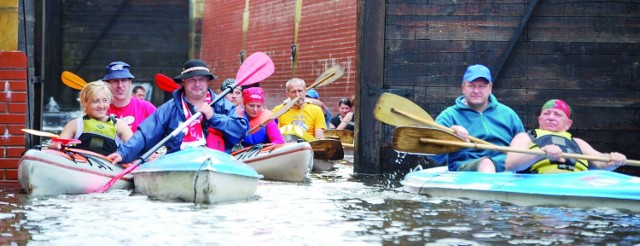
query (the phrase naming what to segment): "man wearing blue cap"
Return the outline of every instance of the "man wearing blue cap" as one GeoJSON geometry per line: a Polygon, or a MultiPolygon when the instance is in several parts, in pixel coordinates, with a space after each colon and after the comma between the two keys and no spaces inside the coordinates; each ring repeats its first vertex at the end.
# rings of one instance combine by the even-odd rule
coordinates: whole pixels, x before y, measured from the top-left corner
{"type": "Polygon", "coordinates": [[[142,100],[132,97],[132,84],[134,77],[130,70],[130,65],[121,61],[116,61],[110,63],[106,68],[106,75],[101,79],[109,84],[112,94],[112,99],[108,113],[114,115],[120,120],[126,122],[134,133],[135,133],[139,125],[150,115],[157,110],[155,106],[146,100],[142,100]]]}
{"type": "MultiPolygon", "coordinates": [[[[492,92],[492,78],[489,69],[483,65],[477,64],[468,67],[464,74],[461,87],[463,95],[457,98],[454,105],[447,108],[438,115],[436,122],[454,130],[456,135],[469,142],[468,136],[472,136],[500,146],[508,146],[515,135],[524,131],[523,125],[517,114],[509,107],[499,102],[492,92]]],[[[452,153],[436,155],[434,159],[441,163],[446,163],[450,171],[503,172],[505,164],[506,154],[495,150],[463,149],[452,153]]]]}

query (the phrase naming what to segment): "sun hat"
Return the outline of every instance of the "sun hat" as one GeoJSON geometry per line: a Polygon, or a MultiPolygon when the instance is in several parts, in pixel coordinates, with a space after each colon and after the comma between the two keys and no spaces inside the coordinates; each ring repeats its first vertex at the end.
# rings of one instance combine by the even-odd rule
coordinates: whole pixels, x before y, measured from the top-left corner
{"type": "Polygon", "coordinates": [[[242,91],[242,95],[244,104],[247,104],[253,102],[258,102],[262,104],[264,104],[264,93],[262,88],[258,87],[249,87],[251,88],[247,88],[242,91]]]}
{"type": "Polygon", "coordinates": [[[492,83],[492,78],[490,70],[485,66],[480,64],[475,64],[477,65],[472,65],[468,67],[463,77],[463,81],[471,82],[479,78],[484,78],[490,83],[492,83]]]}
{"type": "Polygon", "coordinates": [[[197,59],[193,59],[184,63],[182,73],[174,78],[174,81],[178,83],[182,83],[182,80],[185,79],[190,78],[194,76],[207,76],[210,81],[218,77],[213,75],[207,67],[203,61],[197,59]]]}
{"type": "Polygon", "coordinates": [[[557,99],[551,99],[544,103],[541,109],[542,110],[552,108],[560,110],[565,113],[566,116],[571,119],[572,115],[572,110],[570,106],[565,102],[563,100],[557,99]]]}
{"type": "MultiPolygon", "coordinates": [[[[231,78],[227,78],[222,82],[220,90],[223,91],[228,87],[233,86],[231,85],[235,84],[235,79],[231,78]]],[[[235,89],[243,90],[242,86],[236,86],[235,89]]]]}
{"type": "Polygon", "coordinates": [[[318,92],[314,89],[309,89],[311,90],[307,90],[306,94],[306,98],[307,97],[315,99],[319,99],[319,97],[320,97],[318,92]]]}
{"type": "Polygon", "coordinates": [[[114,61],[116,62],[112,62],[107,66],[106,67],[106,74],[103,78],[102,81],[107,81],[113,79],[122,79],[126,78],[128,79],[132,79],[136,78],[130,73],[130,65],[124,62],[120,61],[114,61]]]}

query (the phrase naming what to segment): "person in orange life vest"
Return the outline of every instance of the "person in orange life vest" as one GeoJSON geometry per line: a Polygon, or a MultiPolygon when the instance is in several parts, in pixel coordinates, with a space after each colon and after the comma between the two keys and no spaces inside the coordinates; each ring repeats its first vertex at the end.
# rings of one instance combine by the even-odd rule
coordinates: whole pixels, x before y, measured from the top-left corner
{"type": "Polygon", "coordinates": [[[248,123],[246,119],[237,115],[235,105],[225,100],[219,100],[213,105],[209,105],[216,96],[208,86],[209,81],[216,78],[209,70],[205,63],[201,60],[193,59],[184,63],[182,73],[175,77],[174,81],[182,84],[182,88],[173,92],[173,98],[162,105],[140,125],[138,130],[127,143],[120,147],[118,151],[108,156],[116,163],[121,162],[126,163],[131,162],[150,149],[168,135],[181,124],[199,111],[203,115],[187,126],[178,134],[166,142],[167,153],[175,152],[186,148],[204,146],[230,153],[233,146],[239,143],[246,135],[248,131],[248,123]]]}
{"type": "MultiPolygon", "coordinates": [[[[261,124],[271,118],[272,112],[265,108],[264,107],[264,93],[262,88],[258,87],[251,87],[243,90],[242,95],[244,106],[244,111],[242,115],[249,121],[250,129],[261,124]]],[[[255,144],[268,143],[280,144],[285,142],[283,137],[275,121],[269,121],[266,125],[260,128],[253,134],[249,133],[241,143],[244,148],[255,144]]]]}
{"type": "MultiPolygon", "coordinates": [[[[76,148],[87,150],[102,154],[107,155],[116,150],[118,146],[129,139],[133,133],[127,124],[123,121],[119,121],[114,117],[107,114],[110,102],[112,97],[109,85],[101,81],[96,81],[87,84],[81,91],[79,97],[84,115],[85,116],[69,121],[60,134],[60,138],[70,138],[82,140],[81,144],[76,144],[76,148]]],[[[62,147],[60,143],[55,142],[48,146],[53,149],[61,149],[62,147]]]]}
{"type": "Polygon", "coordinates": [[[504,168],[508,171],[514,171],[532,173],[552,173],[578,171],[584,171],[590,169],[601,169],[612,170],[625,164],[626,156],[617,152],[612,152],[607,154],[599,152],[592,147],[585,141],[581,139],[572,137],[568,131],[573,123],[572,118],[572,110],[567,103],[559,99],[553,99],[546,102],[542,107],[538,120],[539,128],[528,132],[517,134],[511,142],[510,147],[522,149],[539,149],[545,152],[546,156],[533,155],[524,153],[508,152],[504,168]],[[563,152],[578,153],[595,156],[601,156],[609,158],[610,162],[568,159],[561,156],[563,152]]]}
{"type": "Polygon", "coordinates": [[[108,113],[113,114],[120,120],[126,122],[134,133],[136,132],[139,125],[150,115],[157,109],[154,105],[147,101],[132,97],[131,89],[134,77],[131,73],[129,64],[119,61],[111,62],[106,68],[106,74],[102,80],[108,83],[110,86],[113,98],[110,105],[108,113]]]}
{"type": "MultiPolygon", "coordinates": [[[[238,115],[242,115],[243,111],[243,105],[242,98],[243,100],[242,91],[243,90],[242,86],[237,86],[229,93],[225,95],[225,99],[229,101],[235,105],[238,115]]],[[[235,79],[231,78],[227,78],[222,83],[220,88],[220,92],[224,91],[228,87],[232,86],[235,82],[235,79]]]]}

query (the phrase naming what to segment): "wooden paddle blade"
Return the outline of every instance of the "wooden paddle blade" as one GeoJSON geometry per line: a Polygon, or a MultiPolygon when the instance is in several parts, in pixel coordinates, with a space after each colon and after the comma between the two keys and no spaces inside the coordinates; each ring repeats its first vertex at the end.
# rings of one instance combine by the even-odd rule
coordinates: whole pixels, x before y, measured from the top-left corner
{"type": "Polygon", "coordinates": [[[383,93],[378,100],[375,108],[374,109],[374,117],[379,120],[389,125],[398,126],[415,125],[424,126],[428,125],[427,122],[431,122],[435,123],[432,117],[418,105],[406,98],[390,93],[383,93]],[[413,117],[409,117],[400,113],[410,113],[413,117]]]}
{"type": "Polygon", "coordinates": [[[267,78],[272,75],[275,70],[275,67],[270,57],[264,53],[260,52],[256,52],[250,56],[244,61],[239,69],[235,79],[236,83],[233,87],[239,86],[243,86],[256,83],[261,81],[267,78]]]}
{"type": "Polygon", "coordinates": [[[155,76],[155,81],[157,86],[162,90],[166,92],[172,92],[176,90],[181,88],[182,87],[171,78],[163,74],[157,73],[155,76]]]}
{"type": "Polygon", "coordinates": [[[320,139],[309,142],[314,152],[314,159],[333,160],[340,160],[344,158],[344,151],[341,142],[337,140],[329,139],[320,139]]]}
{"type": "Polygon", "coordinates": [[[346,130],[330,129],[331,130],[326,130],[324,133],[324,137],[327,138],[336,139],[340,141],[342,143],[353,144],[353,131],[346,130]]]}
{"type": "Polygon", "coordinates": [[[449,145],[427,144],[419,139],[424,138],[443,140],[465,143],[467,143],[455,135],[444,131],[432,128],[422,127],[401,126],[394,129],[393,145],[393,149],[403,152],[433,154],[450,153],[461,149],[461,147],[449,145]]]}
{"type": "Polygon", "coordinates": [[[86,81],[77,75],[71,72],[67,71],[63,71],[61,75],[61,79],[63,83],[71,88],[78,90],[82,90],[82,89],[87,83],[86,81]]]}
{"type": "Polygon", "coordinates": [[[307,88],[307,90],[320,87],[325,86],[335,81],[344,75],[344,70],[341,65],[337,64],[336,64],[331,67],[323,72],[315,81],[312,85],[307,88]]]}
{"type": "Polygon", "coordinates": [[[52,138],[59,138],[59,135],[53,133],[36,130],[30,129],[21,129],[23,132],[37,136],[52,138]]]}

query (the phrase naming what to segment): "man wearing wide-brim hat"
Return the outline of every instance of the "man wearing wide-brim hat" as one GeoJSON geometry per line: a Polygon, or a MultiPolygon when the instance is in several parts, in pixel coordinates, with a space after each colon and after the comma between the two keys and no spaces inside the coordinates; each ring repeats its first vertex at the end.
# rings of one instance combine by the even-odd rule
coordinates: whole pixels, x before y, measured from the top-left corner
{"type": "Polygon", "coordinates": [[[178,76],[174,77],[174,81],[183,84],[181,88],[172,93],[173,98],[159,107],[157,111],[141,124],[137,132],[115,153],[109,156],[116,162],[127,163],[133,161],[167,136],[181,124],[199,111],[203,115],[188,125],[177,135],[165,143],[167,154],[191,147],[205,146],[230,153],[233,146],[237,144],[246,136],[249,123],[242,117],[238,116],[234,105],[226,100],[220,100],[211,106],[211,102],[217,96],[208,87],[209,81],[216,78],[202,60],[193,59],[184,63],[182,72],[178,76]]]}

